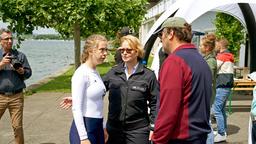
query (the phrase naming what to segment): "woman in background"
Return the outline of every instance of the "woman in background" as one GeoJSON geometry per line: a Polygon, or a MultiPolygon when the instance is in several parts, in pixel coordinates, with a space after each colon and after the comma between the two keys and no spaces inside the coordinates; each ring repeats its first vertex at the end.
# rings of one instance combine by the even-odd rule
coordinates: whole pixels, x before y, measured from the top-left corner
{"type": "MultiPolygon", "coordinates": [[[[201,39],[200,46],[200,51],[203,56],[204,59],[207,63],[210,68],[212,75],[212,93],[210,105],[211,107],[213,103],[215,98],[216,90],[216,81],[217,67],[217,63],[215,55],[215,46],[216,36],[213,34],[207,34],[201,39]]],[[[208,134],[207,139],[207,144],[213,144],[214,142],[214,135],[213,130],[212,128],[211,133],[208,134]]],[[[210,120],[210,124],[211,126],[211,122],[210,120]]]]}
{"type": "Polygon", "coordinates": [[[216,37],[213,33],[205,35],[201,40],[200,45],[200,51],[204,58],[210,68],[212,75],[212,90],[211,105],[213,104],[215,98],[216,90],[216,82],[217,68],[217,64],[215,50],[215,45],[216,37]]]}

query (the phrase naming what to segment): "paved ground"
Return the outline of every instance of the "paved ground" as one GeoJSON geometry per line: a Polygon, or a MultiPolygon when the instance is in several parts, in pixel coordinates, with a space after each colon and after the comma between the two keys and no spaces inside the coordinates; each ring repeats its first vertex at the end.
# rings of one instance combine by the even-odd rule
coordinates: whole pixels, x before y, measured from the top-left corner
{"type": "MultiPolygon", "coordinates": [[[[68,144],[68,135],[70,126],[72,119],[72,115],[70,109],[69,111],[61,110],[58,105],[62,98],[71,94],[63,93],[36,93],[35,95],[29,96],[25,98],[24,121],[25,144],[68,144]]],[[[233,112],[228,118],[228,144],[247,144],[248,119],[252,95],[244,95],[235,96],[232,103],[233,107],[233,112]]],[[[12,130],[10,124],[8,111],[6,111],[3,117],[0,122],[0,144],[13,144],[13,136],[12,130]]],[[[107,104],[105,100],[105,107],[107,107],[107,104]]],[[[105,114],[107,113],[105,110],[105,114]]]]}
{"type": "Polygon", "coordinates": [[[247,144],[248,142],[248,130],[249,114],[252,97],[252,96],[251,92],[250,94],[236,94],[233,96],[232,105],[232,115],[231,113],[228,117],[228,139],[226,143],[231,144],[247,144]]]}
{"type": "MultiPolygon", "coordinates": [[[[25,98],[24,121],[25,144],[68,144],[68,133],[71,122],[72,115],[70,111],[61,110],[58,106],[59,102],[63,96],[67,96],[69,94],[59,93],[39,93],[25,98]]],[[[10,144],[14,143],[13,141],[12,130],[10,124],[8,111],[6,111],[4,116],[0,122],[0,144],[10,144]]]]}

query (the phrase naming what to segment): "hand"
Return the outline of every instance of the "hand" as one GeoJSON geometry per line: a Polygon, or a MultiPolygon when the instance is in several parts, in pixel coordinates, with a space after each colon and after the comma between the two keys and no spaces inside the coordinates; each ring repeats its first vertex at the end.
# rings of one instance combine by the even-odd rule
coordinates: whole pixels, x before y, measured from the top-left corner
{"type": "Polygon", "coordinates": [[[90,144],[92,143],[88,140],[90,139],[84,139],[86,140],[81,140],[81,143],[79,144],[90,144]]]}
{"type": "Polygon", "coordinates": [[[5,65],[10,64],[11,60],[7,54],[6,56],[4,56],[0,62],[0,67],[4,66],[5,65]]]}
{"type": "Polygon", "coordinates": [[[149,136],[149,140],[151,140],[152,139],[153,131],[150,131],[149,136]]]}
{"type": "Polygon", "coordinates": [[[24,69],[25,68],[21,67],[15,70],[17,71],[17,72],[22,75],[24,74],[24,69]]]}
{"type": "Polygon", "coordinates": [[[109,136],[106,128],[104,128],[104,138],[106,144],[108,140],[108,138],[109,136]]]}
{"type": "Polygon", "coordinates": [[[72,105],[72,97],[64,97],[60,103],[60,107],[63,109],[68,110],[72,105]]]}

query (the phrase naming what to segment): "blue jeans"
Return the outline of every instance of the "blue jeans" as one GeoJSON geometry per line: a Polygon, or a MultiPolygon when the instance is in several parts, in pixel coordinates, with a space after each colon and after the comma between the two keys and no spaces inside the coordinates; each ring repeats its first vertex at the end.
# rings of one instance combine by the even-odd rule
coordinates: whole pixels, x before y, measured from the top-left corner
{"type": "Polygon", "coordinates": [[[218,132],[220,135],[224,135],[226,131],[227,127],[227,121],[226,112],[225,108],[227,99],[231,92],[231,88],[217,88],[216,91],[216,95],[215,100],[213,106],[213,111],[216,119],[218,132]]]}

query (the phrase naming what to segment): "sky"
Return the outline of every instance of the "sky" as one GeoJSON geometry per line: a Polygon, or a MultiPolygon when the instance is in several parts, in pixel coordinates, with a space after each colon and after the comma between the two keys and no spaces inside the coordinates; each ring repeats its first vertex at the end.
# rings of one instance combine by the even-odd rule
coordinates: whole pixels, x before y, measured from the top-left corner
{"type": "MultiPolygon", "coordinates": [[[[50,28],[43,28],[39,27],[38,29],[33,31],[33,34],[57,34],[57,30],[56,32],[54,29],[50,28]]],[[[0,28],[7,28],[8,23],[7,25],[7,23],[2,23],[4,22],[0,21],[0,28]]]]}

